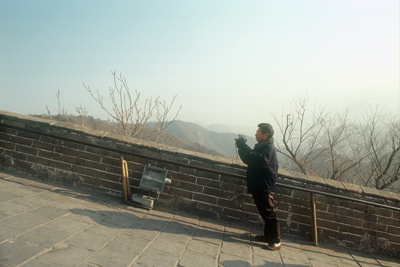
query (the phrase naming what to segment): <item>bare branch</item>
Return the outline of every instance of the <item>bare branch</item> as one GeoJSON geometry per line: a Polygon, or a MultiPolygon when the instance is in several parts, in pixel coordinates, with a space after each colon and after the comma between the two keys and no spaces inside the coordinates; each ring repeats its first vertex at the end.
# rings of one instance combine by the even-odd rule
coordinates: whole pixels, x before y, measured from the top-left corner
{"type": "Polygon", "coordinates": [[[57,99],[58,105],[58,114],[56,119],[52,116],[49,108],[47,104],[46,103],[46,107],[45,105],[48,114],[50,118],[50,119],[54,119],[58,121],[62,121],[63,117],[66,122],[69,122],[68,114],[66,109],[62,107],[61,103],[60,90],[58,90],[55,94],[57,99]]]}
{"type": "MultiPolygon", "coordinates": [[[[109,92],[109,99],[111,102],[111,107],[107,106],[104,101],[104,98],[97,89],[97,96],[94,95],[90,87],[83,84],[85,88],[90,94],[92,97],[108,115],[108,119],[122,136],[138,137],[143,136],[144,133],[138,134],[145,129],[147,123],[152,116],[155,108],[159,109],[160,107],[164,108],[164,117],[161,117],[161,121],[166,121],[166,116],[169,112],[175,100],[176,96],[174,96],[170,106],[167,106],[165,102],[160,101],[159,97],[155,98],[145,99],[142,105],[140,105],[141,95],[136,89],[134,94],[132,94],[125,77],[123,77],[121,73],[118,78],[116,71],[112,72],[113,78],[113,86],[108,88],[109,92]]],[[[157,137],[169,126],[164,124],[161,128],[161,132],[158,133],[157,137]]],[[[173,120],[177,117],[179,110],[178,112],[173,120]]]]}
{"type": "Polygon", "coordinates": [[[48,104],[47,106],[47,103],[45,107],[47,111],[50,118],[50,119],[54,119],[53,118],[49,109],[48,104]]]}
{"type": "Polygon", "coordinates": [[[85,124],[85,120],[87,116],[89,111],[81,105],[79,106],[80,107],[76,106],[76,110],[79,115],[79,116],[81,119],[81,125],[84,126],[85,124]]]}
{"type": "Polygon", "coordinates": [[[170,135],[166,133],[166,129],[174,122],[178,115],[182,107],[183,106],[180,106],[177,112],[172,120],[168,121],[167,118],[174,103],[177,96],[178,95],[173,95],[173,98],[169,106],[167,105],[166,101],[161,102],[159,101],[157,102],[158,104],[156,108],[157,113],[156,114],[156,122],[157,134],[155,140],[156,143],[164,132],[164,138],[162,138],[160,143],[163,144],[164,140],[170,135]]]}

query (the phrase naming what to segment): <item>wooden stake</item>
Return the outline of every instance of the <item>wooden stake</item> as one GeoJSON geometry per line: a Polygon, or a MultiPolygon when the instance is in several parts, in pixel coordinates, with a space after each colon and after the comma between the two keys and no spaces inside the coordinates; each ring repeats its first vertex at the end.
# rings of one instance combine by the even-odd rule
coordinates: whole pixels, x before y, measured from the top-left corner
{"type": "Polygon", "coordinates": [[[316,206],[315,201],[316,201],[314,193],[311,193],[311,198],[310,203],[311,201],[311,221],[312,231],[313,241],[315,246],[318,246],[317,226],[316,215],[316,206]]]}

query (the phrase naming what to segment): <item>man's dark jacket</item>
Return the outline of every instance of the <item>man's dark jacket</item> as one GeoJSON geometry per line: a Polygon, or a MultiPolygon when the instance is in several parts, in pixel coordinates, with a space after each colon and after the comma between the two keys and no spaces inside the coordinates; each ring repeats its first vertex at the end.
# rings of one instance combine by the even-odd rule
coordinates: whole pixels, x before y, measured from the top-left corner
{"type": "Polygon", "coordinates": [[[274,189],[278,171],[278,163],[276,151],[275,147],[273,143],[275,141],[271,140],[261,144],[256,144],[253,150],[248,145],[243,142],[236,143],[239,149],[239,155],[241,159],[244,163],[248,165],[246,177],[247,181],[248,193],[270,192],[274,189]]]}

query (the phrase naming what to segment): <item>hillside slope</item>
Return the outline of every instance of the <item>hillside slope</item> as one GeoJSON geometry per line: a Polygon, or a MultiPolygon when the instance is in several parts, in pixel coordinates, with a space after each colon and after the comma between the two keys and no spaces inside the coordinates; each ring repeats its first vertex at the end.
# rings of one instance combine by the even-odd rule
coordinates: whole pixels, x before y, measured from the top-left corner
{"type": "MultiPolygon", "coordinates": [[[[211,149],[215,150],[220,153],[228,157],[237,158],[237,151],[234,139],[237,138],[237,134],[233,133],[220,133],[208,130],[203,127],[193,123],[176,120],[168,127],[167,132],[187,140],[194,143],[197,143],[211,149]]],[[[248,143],[251,147],[255,145],[255,139],[251,137],[247,137],[248,143]]]]}
{"type": "MultiPolygon", "coordinates": [[[[207,147],[197,142],[178,136],[171,134],[164,142],[164,144],[174,147],[185,149],[191,151],[217,156],[226,156],[225,153],[219,152],[215,149],[211,147],[207,147]]],[[[88,116],[84,122],[85,126],[94,129],[113,133],[118,134],[118,133],[112,125],[112,124],[107,121],[96,119],[92,116],[88,116]]],[[[62,121],[80,125],[82,124],[82,119],[77,116],[67,115],[68,121],[65,116],[62,117],[62,121]]],[[[148,140],[153,140],[157,132],[155,128],[151,127],[151,122],[143,135],[148,136],[148,140]]],[[[32,115],[32,116],[41,118],[50,119],[48,115],[32,115]]],[[[141,132],[137,135],[140,136],[141,132]]]]}

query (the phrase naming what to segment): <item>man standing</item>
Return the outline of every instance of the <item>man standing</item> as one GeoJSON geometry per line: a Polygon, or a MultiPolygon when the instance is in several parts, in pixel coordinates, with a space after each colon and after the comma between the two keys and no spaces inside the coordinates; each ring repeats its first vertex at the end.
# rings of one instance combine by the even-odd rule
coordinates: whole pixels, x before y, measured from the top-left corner
{"type": "Polygon", "coordinates": [[[258,142],[252,150],[243,138],[235,139],[241,160],[248,165],[246,176],[248,193],[251,194],[259,212],[264,221],[264,235],[259,235],[255,237],[256,240],[267,243],[266,249],[273,250],[278,250],[281,248],[280,225],[277,215],[274,209],[273,196],[273,190],[275,186],[278,170],[278,162],[275,148],[273,142],[273,137],[274,131],[271,125],[267,123],[259,123],[255,137],[258,142]]]}

